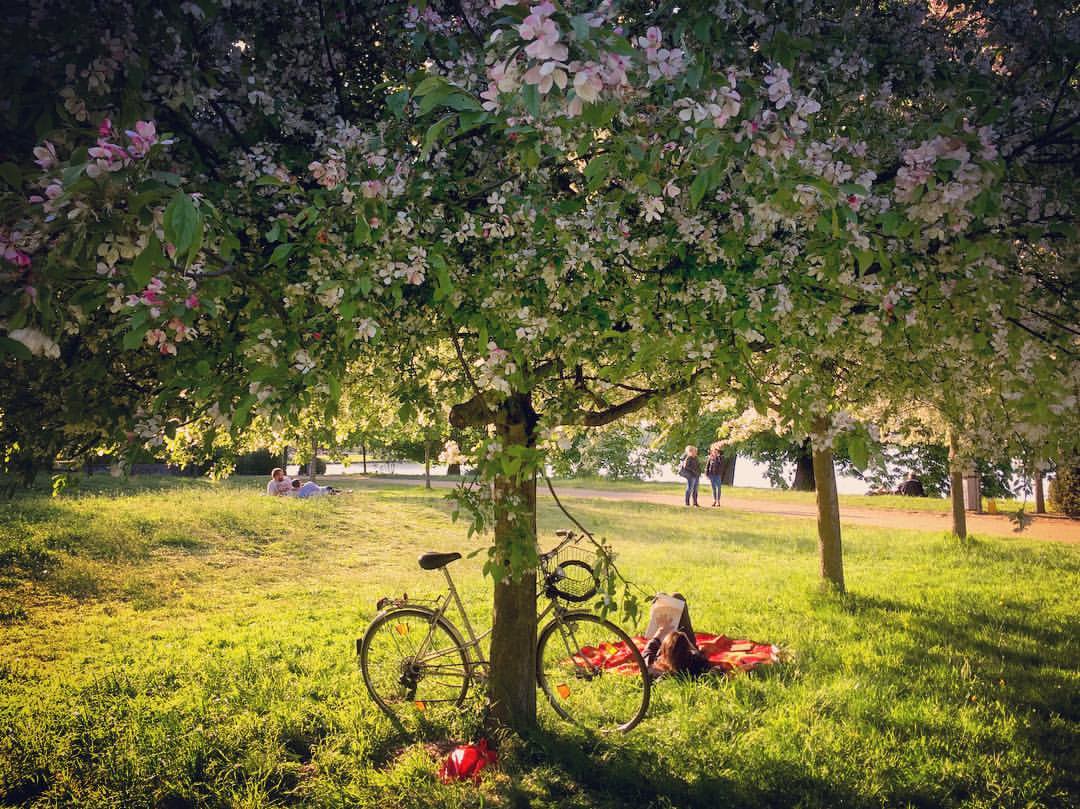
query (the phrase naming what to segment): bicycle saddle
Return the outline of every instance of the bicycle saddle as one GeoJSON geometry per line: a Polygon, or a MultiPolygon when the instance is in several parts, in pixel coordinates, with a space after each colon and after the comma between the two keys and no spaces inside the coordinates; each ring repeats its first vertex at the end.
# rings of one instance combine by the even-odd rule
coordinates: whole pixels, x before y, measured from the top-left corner
{"type": "Polygon", "coordinates": [[[434,570],[445,566],[461,558],[461,553],[440,553],[430,552],[419,555],[418,562],[420,567],[425,570],[434,570]]]}

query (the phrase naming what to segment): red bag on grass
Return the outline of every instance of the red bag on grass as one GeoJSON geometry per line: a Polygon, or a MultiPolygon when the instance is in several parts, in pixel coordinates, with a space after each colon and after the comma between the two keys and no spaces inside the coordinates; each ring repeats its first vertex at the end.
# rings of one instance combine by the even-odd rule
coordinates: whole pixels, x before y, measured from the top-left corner
{"type": "Polygon", "coordinates": [[[480,739],[477,743],[459,746],[452,750],[440,767],[438,775],[442,783],[449,783],[455,780],[464,780],[472,778],[475,784],[480,781],[480,772],[489,764],[495,765],[497,758],[496,751],[488,749],[486,739],[480,739]]]}

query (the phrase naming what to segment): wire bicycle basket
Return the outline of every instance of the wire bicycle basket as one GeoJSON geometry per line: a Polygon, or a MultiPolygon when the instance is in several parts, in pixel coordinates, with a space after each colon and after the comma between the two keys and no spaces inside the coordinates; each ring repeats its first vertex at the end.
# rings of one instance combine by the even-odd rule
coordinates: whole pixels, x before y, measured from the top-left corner
{"type": "Polygon", "coordinates": [[[583,542],[585,537],[566,530],[556,532],[564,538],[560,544],[540,557],[540,566],[543,577],[543,593],[552,600],[558,599],[573,603],[581,603],[595,596],[599,587],[596,571],[598,564],[598,552],[590,542],[583,542]]]}

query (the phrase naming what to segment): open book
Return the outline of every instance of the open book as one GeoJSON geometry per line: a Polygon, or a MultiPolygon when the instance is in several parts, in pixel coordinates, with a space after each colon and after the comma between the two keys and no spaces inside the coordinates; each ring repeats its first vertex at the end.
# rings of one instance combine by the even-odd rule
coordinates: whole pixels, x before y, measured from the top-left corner
{"type": "Polygon", "coordinates": [[[680,599],[664,594],[660,594],[655,597],[650,612],[650,620],[644,636],[648,639],[658,636],[662,640],[669,634],[677,629],[687,603],[680,599]]]}

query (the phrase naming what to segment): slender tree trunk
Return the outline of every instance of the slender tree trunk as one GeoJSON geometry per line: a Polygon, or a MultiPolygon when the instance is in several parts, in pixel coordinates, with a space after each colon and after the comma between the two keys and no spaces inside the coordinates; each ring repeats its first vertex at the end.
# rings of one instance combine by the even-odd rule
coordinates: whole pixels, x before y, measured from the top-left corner
{"type": "MultiPolygon", "coordinates": [[[[514,577],[506,576],[496,582],[494,588],[494,611],[490,653],[491,670],[489,688],[492,718],[499,724],[521,731],[534,727],[536,722],[535,654],[537,637],[536,572],[533,566],[514,577]]],[[[511,559],[531,556],[536,544],[536,480],[534,472],[526,477],[497,476],[495,482],[495,552],[497,563],[508,564],[511,559]]],[[[504,401],[496,417],[496,432],[505,447],[531,445],[535,417],[528,396],[517,394],[504,401]]]]}
{"type": "Polygon", "coordinates": [[[451,464],[448,464],[446,475],[448,476],[460,476],[461,472],[461,467],[460,463],[455,463],[451,464]]]}
{"type": "Polygon", "coordinates": [[[1045,514],[1044,485],[1042,470],[1036,469],[1034,473],[1035,514],[1045,514]]]}
{"type": "Polygon", "coordinates": [[[812,450],[812,458],[816,488],[816,498],[818,514],[818,524],[820,571],[824,584],[841,593],[845,591],[839,511],[834,462],[832,450],[815,446],[812,450]]]}
{"type": "Polygon", "coordinates": [[[362,460],[362,466],[363,474],[366,475],[368,474],[367,466],[366,447],[366,443],[361,444],[362,460]]]}
{"type": "Polygon", "coordinates": [[[432,489],[430,470],[431,470],[430,441],[425,440],[424,444],[425,458],[425,489],[432,489]]]}
{"type": "Polygon", "coordinates": [[[734,480],[735,469],[738,456],[733,454],[731,457],[724,457],[722,464],[722,485],[727,486],[733,486],[734,480]]]}
{"type": "Polygon", "coordinates": [[[967,538],[966,515],[964,504],[963,479],[963,469],[957,439],[954,433],[950,431],[949,469],[950,475],[950,495],[952,507],[952,534],[962,540],[967,538]]]}
{"type": "Polygon", "coordinates": [[[814,491],[816,487],[816,472],[811,441],[808,437],[800,448],[799,454],[796,460],[796,468],[795,475],[792,485],[792,489],[798,491],[814,491]]]}

